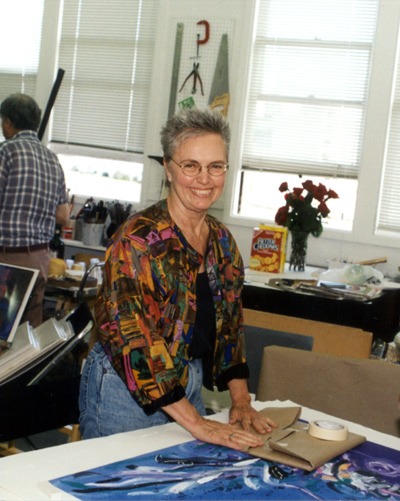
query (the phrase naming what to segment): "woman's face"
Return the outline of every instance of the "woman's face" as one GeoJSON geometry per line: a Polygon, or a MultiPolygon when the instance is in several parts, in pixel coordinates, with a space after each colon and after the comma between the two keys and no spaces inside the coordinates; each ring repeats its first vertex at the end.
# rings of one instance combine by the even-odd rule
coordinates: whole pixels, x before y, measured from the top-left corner
{"type": "Polygon", "coordinates": [[[212,204],[216,202],[222,193],[226,177],[226,173],[220,176],[212,176],[206,171],[205,167],[214,162],[218,162],[227,163],[224,143],[222,137],[218,134],[209,134],[186,139],[176,150],[172,158],[175,162],[172,161],[165,167],[167,178],[171,182],[169,199],[181,209],[193,212],[202,212],[207,211],[212,204]],[[180,167],[176,163],[181,164],[187,161],[196,161],[203,167],[200,173],[194,177],[189,177],[185,175],[180,167]]]}

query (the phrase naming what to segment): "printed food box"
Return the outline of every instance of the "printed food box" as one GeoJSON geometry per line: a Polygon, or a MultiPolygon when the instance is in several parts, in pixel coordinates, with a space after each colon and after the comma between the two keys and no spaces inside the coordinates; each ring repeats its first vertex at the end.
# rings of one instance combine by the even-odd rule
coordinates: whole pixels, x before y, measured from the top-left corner
{"type": "Polygon", "coordinates": [[[272,273],[279,273],[283,272],[286,258],[286,246],[288,230],[284,227],[279,227],[260,225],[260,227],[254,229],[251,249],[250,264],[249,266],[251,270],[262,271],[272,273]]]}

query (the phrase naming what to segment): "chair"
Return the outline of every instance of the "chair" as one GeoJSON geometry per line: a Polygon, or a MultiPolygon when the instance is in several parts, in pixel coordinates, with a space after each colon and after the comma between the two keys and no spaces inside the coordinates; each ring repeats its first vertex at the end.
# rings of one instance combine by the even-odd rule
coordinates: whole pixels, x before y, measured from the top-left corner
{"type": "Polygon", "coordinates": [[[58,429],[58,431],[65,434],[69,436],[71,442],[79,441],[81,438],[81,436],[79,424],[73,424],[71,425],[67,425],[63,427],[58,429]]]}
{"type": "Polygon", "coordinates": [[[15,440],[11,440],[6,443],[0,443],[0,457],[8,456],[24,452],[15,447],[15,440]]]}
{"type": "Polygon", "coordinates": [[[257,389],[264,347],[273,345],[290,347],[300,349],[311,351],[314,341],[313,337],[252,326],[247,324],[244,326],[246,353],[246,359],[250,372],[250,376],[247,381],[248,385],[248,389],[250,393],[256,393],[257,389]]]}
{"type": "Polygon", "coordinates": [[[326,413],[339,418],[354,422],[378,431],[400,437],[400,411],[398,404],[400,373],[400,365],[377,360],[369,360],[311,352],[290,348],[271,346],[264,348],[259,381],[256,397],[259,401],[282,400],[290,400],[300,405],[326,413]]]}

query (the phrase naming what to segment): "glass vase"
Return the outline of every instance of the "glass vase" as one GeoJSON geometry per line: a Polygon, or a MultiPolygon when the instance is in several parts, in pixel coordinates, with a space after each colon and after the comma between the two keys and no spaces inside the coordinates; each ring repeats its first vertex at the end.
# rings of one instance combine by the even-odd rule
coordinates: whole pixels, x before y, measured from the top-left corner
{"type": "Polygon", "coordinates": [[[309,232],[303,231],[291,231],[291,251],[289,265],[289,270],[298,271],[305,271],[307,247],[309,232]]]}

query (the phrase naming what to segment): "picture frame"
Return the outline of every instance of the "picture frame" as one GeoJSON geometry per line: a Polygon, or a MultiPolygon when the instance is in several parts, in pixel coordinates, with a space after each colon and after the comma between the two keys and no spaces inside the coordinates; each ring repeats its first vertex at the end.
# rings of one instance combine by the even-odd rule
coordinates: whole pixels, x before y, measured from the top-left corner
{"type": "Polygon", "coordinates": [[[39,273],[39,270],[28,268],[2,263],[0,263],[0,344],[6,347],[12,343],[17,329],[39,273]]]}

